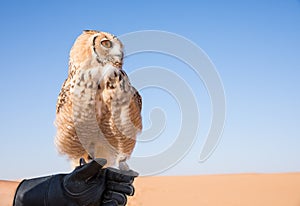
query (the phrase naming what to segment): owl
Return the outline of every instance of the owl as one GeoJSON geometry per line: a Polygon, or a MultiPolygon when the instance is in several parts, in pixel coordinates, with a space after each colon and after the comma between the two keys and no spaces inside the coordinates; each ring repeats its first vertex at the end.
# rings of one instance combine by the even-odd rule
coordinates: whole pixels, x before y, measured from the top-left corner
{"type": "Polygon", "coordinates": [[[86,161],[96,158],[103,158],[107,159],[107,166],[127,170],[129,169],[126,161],[130,156],[134,148],[136,141],[136,136],[142,131],[142,119],[141,115],[142,101],[141,97],[136,89],[132,86],[126,73],[122,68],[124,55],[122,42],[115,36],[108,33],[92,30],[85,30],[76,40],[70,52],[68,76],[63,84],[59,94],[56,109],[56,115],[55,124],[57,128],[57,132],[55,140],[59,152],[68,156],[72,162],[73,166],[77,166],[82,158],[86,161]]]}

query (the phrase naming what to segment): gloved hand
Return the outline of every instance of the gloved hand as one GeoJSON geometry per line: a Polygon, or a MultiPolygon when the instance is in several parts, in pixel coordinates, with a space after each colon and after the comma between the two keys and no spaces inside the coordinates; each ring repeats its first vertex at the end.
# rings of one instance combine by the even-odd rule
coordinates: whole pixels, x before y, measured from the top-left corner
{"type": "Polygon", "coordinates": [[[114,168],[107,168],[106,171],[107,182],[106,185],[106,191],[104,192],[103,201],[103,206],[108,206],[112,205],[116,206],[121,205],[121,206],[126,205],[127,201],[127,199],[126,195],[133,196],[134,194],[134,188],[132,184],[134,180],[134,178],[138,176],[138,173],[132,170],[126,171],[122,170],[118,170],[114,168]]]}
{"type": "Polygon", "coordinates": [[[114,176],[114,183],[118,183],[111,187],[110,179],[111,175],[105,176],[111,172],[107,169],[101,169],[106,164],[106,160],[102,159],[98,159],[87,164],[77,167],[71,174],[60,174],[51,176],[32,179],[22,181],[19,186],[15,195],[14,206],[40,206],[44,205],[51,206],[83,206],[92,205],[99,206],[106,205],[104,206],[125,205],[126,203],[126,198],[125,194],[130,195],[128,192],[129,190],[133,191],[132,182],[127,182],[128,179],[124,179],[122,175],[118,173],[114,176]],[[104,190],[106,195],[106,196],[111,198],[109,201],[103,197],[104,190]],[[105,181],[107,177],[110,181],[105,181]],[[121,186],[117,186],[119,182],[121,186]],[[109,194],[115,194],[110,196],[109,194]]]}

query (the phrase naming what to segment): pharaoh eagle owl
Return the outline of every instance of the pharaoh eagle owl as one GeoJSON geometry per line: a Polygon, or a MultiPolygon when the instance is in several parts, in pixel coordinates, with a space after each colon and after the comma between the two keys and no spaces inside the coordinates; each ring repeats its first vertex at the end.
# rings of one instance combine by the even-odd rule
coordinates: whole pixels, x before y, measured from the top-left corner
{"type": "Polygon", "coordinates": [[[141,97],[138,92],[131,84],[127,75],[122,68],[123,62],[123,46],[118,38],[108,33],[91,30],[85,30],[77,39],[71,49],[70,54],[68,76],[63,85],[60,92],[57,103],[55,124],[57,128],[56,144],[61,154],[66,154],[72,161],[74,166],[79,165],[79,159],[83,158],[87,161],[96,158],[103,158],[107,159],[107,166],[123,169],[128,169],[126,161],[130,156],[134,148],[136,141],[136,136],[142,130],[141,110],[142,104],[141,97]]]}

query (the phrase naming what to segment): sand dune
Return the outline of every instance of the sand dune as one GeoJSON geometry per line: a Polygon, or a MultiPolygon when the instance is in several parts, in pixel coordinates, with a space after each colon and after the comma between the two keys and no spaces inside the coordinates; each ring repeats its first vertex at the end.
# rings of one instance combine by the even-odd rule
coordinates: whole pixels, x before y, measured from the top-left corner
{"type": "Polygon", "coordinates": [[[130,206],[171,206],[188,205],[211,206],[300,206],[300,173],[289,173],[285,174],[248,174],[226,175],[180,176],[165,177],[161,176],[147,177],[138,177],[135,182],[136,191],[135,196],[129,199],[128,204],[130,206]]]}

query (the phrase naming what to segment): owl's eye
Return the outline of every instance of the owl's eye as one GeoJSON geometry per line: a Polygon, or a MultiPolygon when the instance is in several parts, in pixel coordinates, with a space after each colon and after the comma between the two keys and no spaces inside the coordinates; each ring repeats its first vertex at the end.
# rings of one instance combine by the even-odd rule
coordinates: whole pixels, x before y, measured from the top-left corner
{"type": "Polygon", "coordinates": [[[109,40],[106,39],[101,41],[101,45],[107,48],[111,48],[112,46],[112,42],[109,40]]]}

